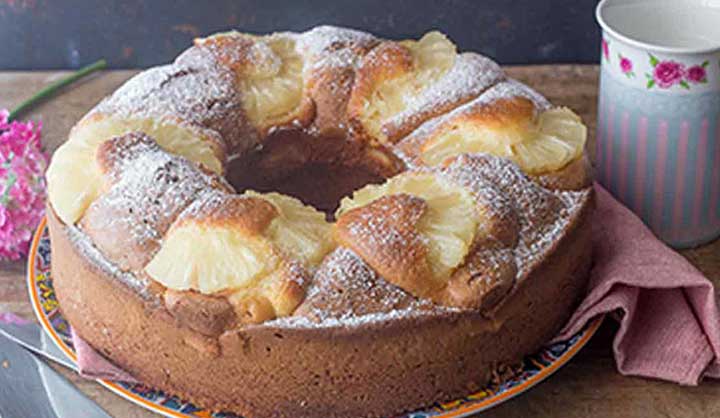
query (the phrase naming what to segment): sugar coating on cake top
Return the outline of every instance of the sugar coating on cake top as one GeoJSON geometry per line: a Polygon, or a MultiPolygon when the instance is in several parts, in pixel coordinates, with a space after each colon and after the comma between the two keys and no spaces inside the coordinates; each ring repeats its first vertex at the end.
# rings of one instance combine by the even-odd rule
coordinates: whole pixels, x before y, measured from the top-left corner
{"type": "Polygon", "coordinates": [[[319,26],[297,35],[298,48],[308,59],[304,70],[310,72],[315,69],[322,68],[341,68],[345,67],[358,68],[362,57],[347,47],[352,45],[369,46],[376,44],[381,40],[368,33],[356,30],[331,26],[319,26]]]}
{"type": "Polygon", "coordinates": [[[499,65],[489,58],[476,53],[464,53],[458,55],[453,66],[441,79],[424,90],[410,101],[407,108],[390,119],[389,124],[402,125],[411,122],[420,112],[437,107],[444,107],[476,96],[497,83],[505,79],[505,75],[499,65]]]}
{"type": "MultiPolygon", "coordinates": [[[[315,75],[328,75],[341,100],[352,95],[362,95],[338,71],[356,72],[377,64],[366,60],[368,51],[385,41],[364,32],[322,25],[304,33],[283,32],[264,38],[229,33],[215,36],[246,37],[236,49],[222,49],[223,43],[213,37],[200,40],[171,64],[149,69],[133,77],[86,116],[82,123],[92,124],[96,119],[146,121],[154,128],[163,124],[176,126],[197,137],[214,152],[224,171],[228,160],[242,157],[263,146],[263,135],[271,136],[278,129],[310,130],[315,109],[307,89],[315,75]],[[281,72],[286,59],[262,39],[288,39],[292,52],[302,58],[303,98],[288,117],[295,118],[267,128],[251,123],[245,106],[248,92],[240,90],[244,72],[255,65],[270,72],[281,72]],[[225,60],[244,63],[247,67],[228,66],[225,60]]],[[[513,274],[513,282],[496,292],[511,292],[515,282],[524,280],[552,251],[587,202],[590,191],[548,190],[529,178],[510,160],[485,154],[458,154],[432,169],[418,162],[417,155],[407,155],[401,146],[424,141],[440,127],[483,106],[505,98],[525,98],[538,114],[552,107],[543,96],[518,81],[509,79],[495,62],[477,53],[458,53],[448,69],[406,99],[401,110],[381,121],[388,152],[402,159],[409,171],[445,177],[470,193],[485,218],[480,219],[471,250],[458,272],[471,275],[488,288],[496,286],[494,273],[513,274]],[[399,148],[392,145],[394,135],[399,135],[399,148]]],[[[148,276],[132,262],[108,260],[109,244],[81,238],[83,231],[116,230],[137,248],[145,248],[148,259],[162,246],[169,229],[180,219],[208,217],[207,206],[198,202],[225,201],[233,187],[186,158],[164,150],[151,139],[147,141],[118,141],[106,163],[110,167],[104,175],[109,185],[90,206],[79,227],[69,226],[74,243],[108,272],[137,290],[148,285],[148,276]],[[114,216],[109,220],[100,222],[102,211],[111,209],[114,216]]],[[[348,327],[412,315],[420,317],[464,310],[417,297],[376,272],[371,261],[345,246],[328,253],[318,267],[306,266],[312,278],[308,284],[306,272],[288,276],[301,278],[296,286],[308,290],[296,314],[266,322],[278,327],[348,327]]],[[[389,199],[377,208],[385,217],[363,212],[349,232],[359,240],[390,248],[423,248],[431,244],[425,235],[398,235],[396,227],[404,227],[389,199]]],[[[348,137],[358,142],[365,121],[359,112],[348,130],[348,137]]],[[[420,201],[416,214],[406,219],[416,222],[423,215],[420,201]]],[[[358,96],[357,104],[369,103],[369,97],[358,96]]],[[[407,67],[403,77],[411,77],[415,69],[407,67]]],[[[288,267],[298,269],[297,263],[289,262],[288,267]]]]}

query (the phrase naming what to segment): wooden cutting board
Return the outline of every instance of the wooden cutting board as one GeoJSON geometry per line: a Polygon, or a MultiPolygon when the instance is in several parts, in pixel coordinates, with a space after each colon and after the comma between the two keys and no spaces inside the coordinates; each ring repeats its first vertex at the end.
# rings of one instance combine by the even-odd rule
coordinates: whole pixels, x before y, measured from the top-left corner
{"type": "MultiPolygon", "coordinates": [[[[593,416],[638,418],[653,417],[692,418],[720,417],[720,381],[708,381],[697,387],[682,387],[669,383],[621,376],[616,372],[611,350],[612,337],[616,327],[609,319],[579,355],[546,382],[514,399],[479,416],[497,418],[553,417],[582,418],[593,416]]],[[[580,114],[589,127],[590,137],[589,149],[593,150],[596,114],[598,67],[593,65],[560,65],[556,66],[523,66],[507,68],[508,74],[534,87],[556,104],[570,107],[580,114]]],[[[92,76],[39,107],[27,117],[44,122],[43,142],[50,153],[64,141],[71,126],[99,100],[138,71],[108,71],[92,76]]],[[[68,73],[56,71],[52,72],[0,72],[0,108],[12,108],[46,84],[68,73]]],[[[12,311],[32,319],[31,307],[28,302],[24,278],[24,262],[0,264],[0,311],[12,311]]],[[[157,416],[120,398],[93,382],[84,380],[61,370],[93,399],[114,416],[126,418],[143,418],[157,416]]],[[[681,252],[686,257],[716,283],[720,285],[720,240],[703,247],[681,252]]]]}

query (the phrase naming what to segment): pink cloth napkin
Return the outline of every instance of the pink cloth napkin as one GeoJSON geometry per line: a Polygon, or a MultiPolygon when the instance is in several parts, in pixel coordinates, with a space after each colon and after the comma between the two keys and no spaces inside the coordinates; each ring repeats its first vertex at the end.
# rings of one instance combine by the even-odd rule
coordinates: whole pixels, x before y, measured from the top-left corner
{"type": "MultiPolygon", "coordinates": [[[[661,243],[633,213],[618,202],[602,186],[596,185],[597,208],[593,225],[594,267],[591,273],[588,294],[556,340],[566,339],[579,331],[594,317],[608,313],[619,320],[621,326],[612,343],[619,373],[661,379],[688,385],[696,385],[703,376],[720,377],[720,321],[713,285],[702,274],[680,255],[661,243]]],[[[73,340],[77,351],[79,368],[85,377],[135,381],[132,377],[107,361],[74,333],[73,340]]]]}
{"type": "Polygon", "coordinates": [[[720,318],[713,284],[683,257],[658,240],[636,215],[613,198],[604,188],[596,184],[597,204],[593,226],[594,267],[591,273],[588,294],[568,323],[556,339],[565,339],[577,332],[592,318],[605,313],[619,313],[620,326],[613,343],[617,368],[621,374],[656,378],[688,385],[696,385],[704,375],[720,377],[720,318]]]}
{"type": "Polygon", "coordinates": [[[76,351],[78,368],[81,375],[86,378],[110,380],[115,381],[123,381],[131,383],[139,383],[136,379],[128,373],[115,365],[106,359],[96,351],[73,331],[72,336],[73,344],[76,351]]]}

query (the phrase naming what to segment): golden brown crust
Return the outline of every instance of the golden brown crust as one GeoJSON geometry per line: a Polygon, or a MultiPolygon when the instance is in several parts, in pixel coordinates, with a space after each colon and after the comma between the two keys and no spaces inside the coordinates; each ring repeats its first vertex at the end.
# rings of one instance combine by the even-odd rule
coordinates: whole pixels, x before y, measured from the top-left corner
{"type": "Polygon", "coordinates": [[[217,336],[234,325],[236,319],[234,310],[226,298],[202,294],[193,290],[187,291],[178,291],[171,289],[167,289],[163,295],[164,305],[168,312],[181,324],[197,332],[206,336],[217,336]]]}
{"type": "MultiPolygon", "coordinates": [[[[271,56],[272,52],[266,43],[270,38],[288,36],[284,34],[276,34],[265,38],[233,32],[195,40],[195,47],[209,52],[216,61],[218,65],[229,70],[234,74],[239,87],[247,80],[257,77],[263,77],[264,73],[273,71],[272,66],[276,65],[275,61],[285,57],[271,56]]],[[[306,127],[313,121],[315,114],[314,102],[307,94],[303,94],[300,102],[292,112],[280,118],[274,118],[262,121],[257,121],[256,127],[258,136],[262,138],[267,136],[272,130],[284,128],[301,127],[306,127]]]]}
{"type": "Polygon", "coordinates": [[[435,297],[439,302],[445,305],[462,307],[486,311],[501,301],[514,286],[518,272],[513,253],[510,249],[499,249],[486,246],[472,252],[462,266],[455,271],[449,279],[445,288],[435,297]]]}
{"type": "Polygon", "coordinates": [[[226,194],[210,195],[205,199],[198,200],[195,205],[178,219],[174,226],[179,228],[188,223],[209,227],[218,226],[231,228],[239,233],[250,236],[257,236],[262,234],[278,214],[277,209],[269,202],[263,199],[226,194]]]}
{"type": "Polygon", "coordinates": [[[427,207],[425,200],[406,194],[397,194],[382,197],[365,206],[350,210],[337,220],[334,231],[337,243],[352,249],[365,260],[382,276],[392,283],[417,296],[428,296],[443,284],[434,280],[427,258],[428,249],[417,229],[417,224],[427,207]]]}
{"type": "Polygon", "coordinates": [[[307,285],[310,281],[309,272],[297,262],[282,261],[280,266],[271,276],[262,279],[262,283],[252,288],[223,292],[234,308],[237,317],[240,324],[260,324],[269,320],[291,314],[305,298],[307,285]]]}
{"type": "Polygon", "coordinates": [[[316,111],[312,129],[321,137],[325,136],[334,137],[338,136],[345,137],[347,128],[347,107],[350,100],[352,88],[355,83],[356,75],[356,64],[380,41],[372,37],[362,37],[346,40],[342,39],[332,42],[315,56],[310,55],[309,59],[311,68],[307,77],[307,92],[314,102],[316,111]],[[336,56],[347,61],[339,65],[335,63],[331,65],[316,65],[328,56],[336,56]],[[346,58],[348,55],[351,59],[346,58]]]}
{"type": "Polygon", "coordinates": [[[490,218],[479,227],[476,240],[465,261],[446,279],[434,277],[429,263],[427,243],[418,229],[418,223],[428,204],[420,198],[404,194],[396,194],[382,197],[365,206],[350,210],[339,217],[335,226],[335,237],[338,243],[353,250],[386,280],[414,296],[422,298],[428,298],[442,305],[472,309],[485,310],[497,303],[512,287],[518,272],[511,248],[517,243],[519,233],[514,212],[505,217],[515,222],[509,224],[502,219],[490,218]]]}
{"type": "Polygon", "coordinates": [[[79,224],[105,255],[123,271],[140,271],[159,249],[162,238],[182,211],[191,204],[200,193],[207,190],[229,191],[230,187],[219,177],[207,171],[201,166],[196,166],[180,157],[164,154],[167,158],[148,168],[146,173],[135,173],[134,163],[142,164],[141,160],[152,157],[152,153],[163,154],[153,139],[141,133],[130,133],[104,142],[97,148],[97,160],[104,177],[106,188],[102,195],[89,206],[79,224]]]}
{"type": "Polygon", "coordinates": [[[381,417],[456,398],[480,388],[489,381],[493,369],[500,364],[513,364],[553,336],[569,316],[584,291],[590,260],[590,228],[589,205],[585,205],[548,257],[528,276],[514,286],[509,295],[487,313],[492,319],[473,313],[431,313],[419,316],[395,317],[391,321],[371,322],[353,327],[321,328],[270,326],[249,327],[223,333],[217,340],[209,339],[175,321],[164,307],[150,305],[135,292],[92,263],[68,237],[68,231],[49,210],[54,285],[64,314],[83,338],[111,360],[147,384],[213,409],[231,411],[247,417],[318,418],[381,417]],[[219,349],[213,357],[213,340],[219,349]],[[89,300],[100,300],[104,303],[85,303],[89,300]]]}
{"type": "Polygon", "coordinates": [[[471,111],[467,113],[463,113],[462,118],[458,119],[458,123],[468,122],[497,129],[517,126],[521,127],[528,124],[532,120],[535,115],[536,111],[534,104],[528,98],[516,97],[503,98],[487,103],[481,103],[477,106],[473,106],[471,111]]]}
{"type": "MultiPolygon", "coordinates": [[[[498,131],[506,131],[508,135],[520,138],[526,134],[527,127],[531,125],[538,115],[538,105],[529,98],[521,96],[511,96],[487,100],[478,100],[463,107],[461,111],[439,119],[416,131],[411,135],[403,139],[396,147],[397,151],[414,166],[424,166],[429,164],[424,157],[441,138],[459,129],[470,129],[474,126],[480,129],[486,129],[498,131]]],[[[575,159],[561,169],[531,176],[536,181],[544,187],[556,190],[581,190],[590,186],[592,182],[592,167],[586,152],[583,152],[580,157],[575,159]]],[[[449,157],[439,165],[446,165],[452,157],[449,157]]]]}
{"type": "Polygon", "coordinates": [[[591,186],[593,179],[593,168],[588,155],[584,153],[581,158],[575,160],[562,169],[552,173],[548,173],[533,177],[536,181],[544,187],[557,190],[581,190],[591,186]]]}
{"type": "Polygon", "coordinates": [[[369,100],[378,86],[382,83],[407,75],[413,68],[413,60],[410,51],[405,47],[396,42],[386,41],[377,46],[366,55],[356,73],[355,80],[347,107],[347,111],[350,129],[353,135],[367,142],[371,142],[375,140],[366,127],[363,118],[365,109],[369,100]]]}
{"type": "Polygon", "coordinates": [[[500,98],[489,102],[479,101],[464,106],[463,111],[452,117],[442,118],[426,129],[421,129],[397,143],[397,150],[417,165],[421,166],[426,164],[422,159],[423,154],[431,147],[438,138],[466,124],[497,129],[514,129],[520,132],[532,121],[536,113],[535,105],[528,98],[515,96],[515,97],[500,98]]]}

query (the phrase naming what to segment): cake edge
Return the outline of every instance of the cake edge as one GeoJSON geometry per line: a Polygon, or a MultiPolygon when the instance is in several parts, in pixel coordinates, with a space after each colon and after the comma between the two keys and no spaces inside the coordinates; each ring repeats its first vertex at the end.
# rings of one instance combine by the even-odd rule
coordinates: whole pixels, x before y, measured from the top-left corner
{"type": "Polygon", "coordinates": [[[547,257],[526,277],[498,307],[485,316],[475,312],[446,313],[419,317],[401,317],[355,327],[313,328],[287,328],[258,325],[227,331],[217,338],[208,337],[192,330],[175,319],[165,308],[115,278],[102,268],[87,259],[69,236],[69,230],[48,205],[48,224],[51,238],[53,282],[62,311],[77,333],[102,354],[143,382],[211,409],[230,411],[247,417],[357,417],[360,410],[365,418],[385,416],[460,397],[483,387],[499,366],[516,363],[551,339],[570,317],[586,287],[591,260],[591,215],[594,198],[591,192],[547,257]]]}

